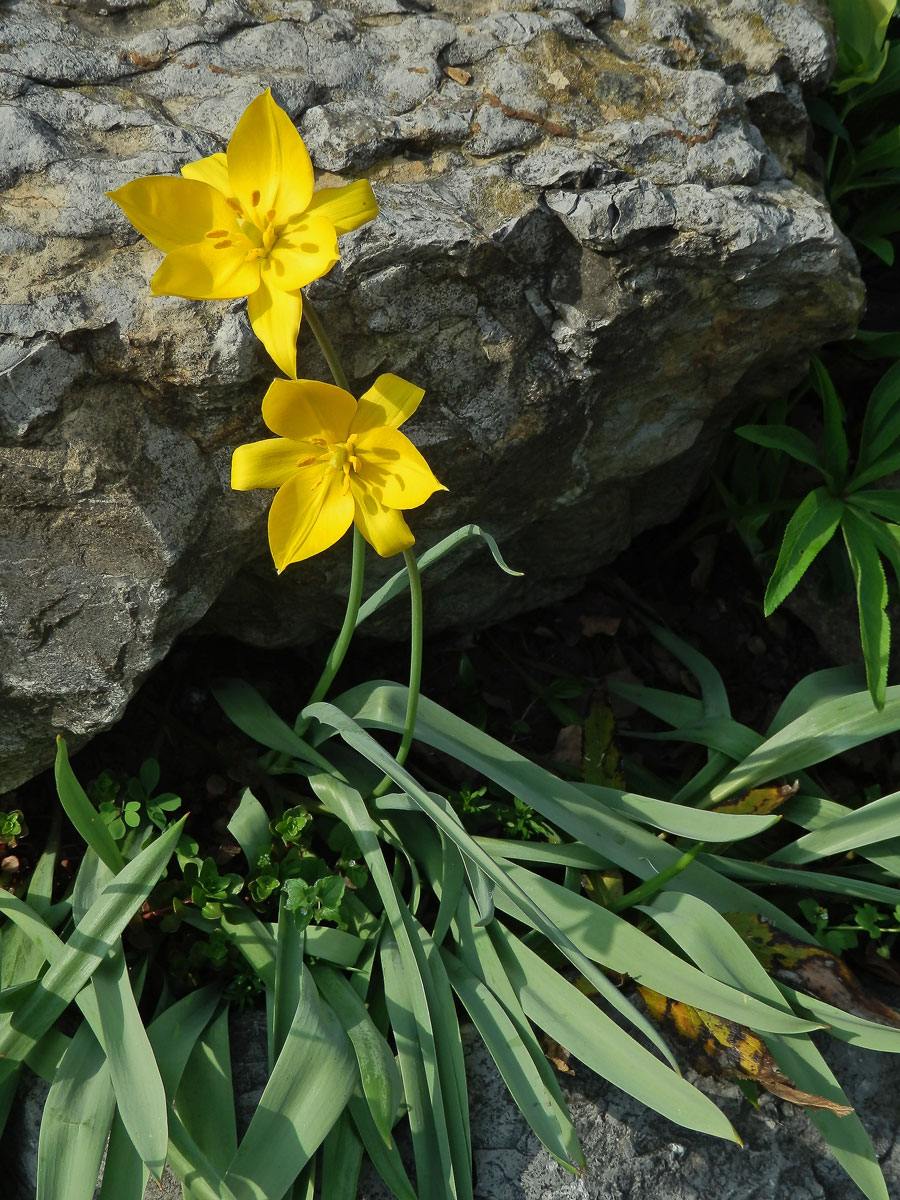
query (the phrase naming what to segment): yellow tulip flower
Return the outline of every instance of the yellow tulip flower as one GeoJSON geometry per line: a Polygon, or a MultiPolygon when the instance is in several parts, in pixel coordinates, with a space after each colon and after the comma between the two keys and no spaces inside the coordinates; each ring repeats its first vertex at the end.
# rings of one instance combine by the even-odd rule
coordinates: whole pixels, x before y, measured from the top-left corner
{"type": "Polygon", "coordinates": [[[425,391],[392,374],[383,374],[357,402],[351,394],[337,386],[307,379],[273,381],[261,405],[264,422],[279,437],[239,446],[233,454],[231,483],[234,489],[278,488],[269,513],[268,530],[271,551],[278,572],[333,545],[353,523],[380,555],[388,557],[409,548],[415,540],[399,510],[421,506],[436,490],[444,490],[419,451],[398,428],[416,409],[425,391]]]}
{"type": "Polygon", "coordinates": [[[268,89],[247,107],[234,131],[225,154],[216,154],[182,167],[182,178],[163,176],[142,177],[106,194],[120,207],[137,230],[167,255],[150,283],[154,295],[180,295],[189,299],[229,299],[247,296],[250,324],[275,362],[289,377],[296,377],[296,344],[302,312],[301,288],[327,273],[338,260],[337,235],[357,228],[377,215],[377,203],[367,180],[314,193],[313,167],[304,143],[287,114],[275,103],[268,89]]]}

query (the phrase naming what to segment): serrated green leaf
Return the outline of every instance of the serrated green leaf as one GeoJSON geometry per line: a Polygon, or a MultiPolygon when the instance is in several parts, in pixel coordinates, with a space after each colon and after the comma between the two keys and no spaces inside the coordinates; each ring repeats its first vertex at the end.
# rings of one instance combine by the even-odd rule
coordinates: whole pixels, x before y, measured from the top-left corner
{"type": "Polygon", "coordinates": [[[798,507],[787,526],[774,570],[766,590],[764,605],[765,615],[769,616],[793,590],[817,555],[831,539],[840,524],[845,507],[842,501],[831,495],[823,488],[818,488],[806,495],[798,507]]]}
{"type": "Polygon", "coordinates": [[[747,425],[738,427],[734,431],[737,435],[765,448],[786,453],[795,459],[818,470],[824,475],[828,475],[826,464],[811,439],[795,427],[784,425],[747,425]]]}
{"type": "Polygon", "coordinates": [[[823,401],[824,431],[824,458],[825,474],[833,490],[838,490],[843,487],[847,474],[849,453],[844,425],[844,410],[829,374],[820,360],[813,355],[810,366],[813,387],[823,401]]]}
{"type": "Polygon", "coordinates": [[[869,691],[876,708],[884,707],[890,638],[890,624],[885,611],[888,599],[886,578],[879,554],[865,523],[854,511],[846,508],[842,520],[842,529],[856,588],[862,646],[869,691]]]}

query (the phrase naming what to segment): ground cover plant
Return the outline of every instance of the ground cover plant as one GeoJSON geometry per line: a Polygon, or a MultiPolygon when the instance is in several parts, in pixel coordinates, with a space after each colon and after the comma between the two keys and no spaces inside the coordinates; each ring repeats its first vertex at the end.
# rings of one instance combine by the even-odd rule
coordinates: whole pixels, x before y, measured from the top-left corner
{"type": "MultiPolygon", "coordinates": [[[[417,557],[404,512],[425,502],[442,486],[399,428],[424,397],[415,384],[384,373],[360,399],[352,395],[324,327],[299,290],[336,262],[338,235],[375,216],[367,183],[315,192],[307,156],[294,127],[266,92],[246,112],[224,154],[187,166],[182,180],[137,180],[113,197],[165,255],[153,288],[194,298],[247,296],[252,326],[287,379],[272,382],[262,412],[275,437],[235,451],[232,486],[277,488],[268,525],[274,567],[288,570],[352,532],[352,576],[342,631],[298,713],[278,711],[243,678],[219,679],[214,696],[250,748],[228,832],[238,850],[222,863],[152,759],[140,755],[129,778],[106,772],[81,784],[60,738],[55,773],[60,805],[85,847],[80,858],[59,852],[59,822],[26,877],[12,861],[29,830],[20,811],[3,813],[0,834],[10,888],[0,888],[0,1119],[9,1115],[24,1064],[51,1083],[41,1128],[37,1187],[39,1200],[91,1197],[108,1143],[100,1200],[136,1200],[169,1163],[190,1200],[355,1196],[364,1155],[401,1200],[472,1196],[471,1143],[459,1021],[464,1013],[482,1036],[518,1106],[549,1153],[572,1172],[586,1165],[542,1036],[676,1124],[736,1142],[740,1135],[713,1102],[682,1075],[670,1037],[718,1046],[715,1059],[753,1095],[760,1087],[805,1107],[836,1158],[869,1200],[888,1196],[875,1150],[810,1032],[889,1052],[900,1051],[900,1017],[864,996],[832,952],[850,924],[878,942],[897,932],[899,793],[887,791],[848,805],[828,794],[827,765],[837,756],[900,730],[900,689],[849,668],[807,674],[757,728],[736,720],[722,678],[707,658],[659,625],[651,633],[693,678],[695,691],[620,684],[617,691],[667,727],[643,735],[698,747],[692,770],[677,782],[626,756],[629,789],[615,763],[613,734],[601,705],[582,723],[586,752],[570,771],[549,768],[423,694],[421,572],[474,538],[509,571],[489,533],[470,525],[417,557]],[[368,680],[337,692],[334,682],[358,628],[377,611],[407,598],[412,618],[407,680],[368,680]],[[241,1138],[230,1095],[229,1008],[265,1005],[270,1080],[241,1138]],[[334,383],[297,378],[296,347],[301,318],[320,344],[334,383]],[[404,568],[364,600],[367,544],[384,556],[403,555],[404,568]],[[401,1123],[411,1136],[413,1173],[396,1148],[401,1123]],[[820,990],[821,965],[845,987],[820,990]]],[[[895,400],[875,407],[869,447],[894,419],[895,400]]],[[[566,687],[541,687],[542,696],[568,724],[566,687]]],[[[826,388],[833,423],[841,414],[826,388]]]]}

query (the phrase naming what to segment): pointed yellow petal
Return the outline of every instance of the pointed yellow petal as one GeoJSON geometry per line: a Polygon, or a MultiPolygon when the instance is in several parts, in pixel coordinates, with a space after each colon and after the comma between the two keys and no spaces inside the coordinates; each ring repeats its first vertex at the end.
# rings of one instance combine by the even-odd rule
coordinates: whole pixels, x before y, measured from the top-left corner
{"type": "Polygon", "coordinates": [[[358,416],[353,425],[353,433],[385,426],[398,427],[414,413],[424,395],[424,390],[393,374],[383,374],[377,378],[372,386],[360,399],[358,416]]]}
{"type": "Polygon", "coordinates": [[[332,224],[326,217],[315,216],[291,225],[274,244],[267,257],[262,260],[264,273],[268,272],[268,286],[290,291],[297,290],[328,273],[339,258],[336,233],[332,224]]]}
{"type": "Polygon", "coordinates": [[[379,503],[375,497],[351,478],[351,492],[355,501],[354,522],[364,537],[382,557],[389,557],[401,552],[414,544],[414,538],[404,519],[396,509],[390,509],[379,503]]]}
{"type": "Polygon", "coordinates": [[[314,437],[333,443],[346,441],[356,409],[356,402],[350,394],[337,386],[310,379],[294,380],[273,380],[262,402],[262,416],[268,428],[283,437],[296,441],[308,441],[314,437]]]}
{"type": "Polygon", "coordinates": [[[231,186],[229,180],[226,155],[222,153],[217,153],[185,165],[181,169],[181,173],[184,178],[195,180],[200,180],[214,187],[220,192],[227,197],[231,196],[231,186]]]}
{"type": "Polygon", "coordinates": [[[373,490],[383,504],[391,508],[404,509],[416,507],[424,503],[435,491],[446,490],[436,478],[422,455],[404,434],[387,426],[362,433],[356,443],[355,450],[360,462],[358,477],[363,486],[373,490]]]}
{"type": "Polygon", "coordinates": [[[107,194],[123,211],[134,227],[152,243],[162,250],[167,251],[202,241],[209,231],[219,229],[237,233],[236,215],[219,192],[207,182],[164,176],[154,176],[137,179],[114,191],[107,194]]]}
{"type": "Polygon", "coordinates": [[[245,261],[246,250],[236,243],[226,247],[206,239],[197,243],[171,250],[151,280],[151,291],[157,295],[176,295],[191,299],[231,299],[249,295],[257,290],[259,283],[259,260],[245,261]]]}
{"type": "Polygon", "coordinates": [[[346,531],[353,521],[354,503],[351,493],[343,494],[343,473],[317,464],[298,470],[277,492],[270,509],[268,525],[270,547],[279,574],[290,564],[313,556],[333,545],[346,531]]]}
{"type": "Polygon", "coordinates": [[[298,462],[310,455],[310,446],[279,437],[242,445],[234,450],[232,461],[231,486],[233,490],[246,490],[262,488],[279,488],[298,468],[298,462]]]}
{"type": "Polygon", "coordinates": [[[315,192],[308,206],[307,212],[326,216],[330,219],[339,235],[352,231],[376,217],[378,212],[377,202],[368,179],[362,179],[350,184],[331,188],[323,188],[315,192]]]}
{"type": "Polygon", "coordinates": [[[260,272],[259,287],[248,296],[248,316],[254,332],[278,367],[288,376],[296,377],[296,346],[302,314],[302,300],[299,293],[291,293],[267,286],[267,274],[260,272]]]}
{"type": "Polygon", "coordinates": [[[299,134],[288,116],[275,102],[268,89],[248,106],[237,125],[228,146],[227,161],[231,189],[247,216],[262,228],[266,213],[273,210],[278,214],[278,221],[282,222],[306,210],[313,195],[314,177],[311,160],[299,134]]]}

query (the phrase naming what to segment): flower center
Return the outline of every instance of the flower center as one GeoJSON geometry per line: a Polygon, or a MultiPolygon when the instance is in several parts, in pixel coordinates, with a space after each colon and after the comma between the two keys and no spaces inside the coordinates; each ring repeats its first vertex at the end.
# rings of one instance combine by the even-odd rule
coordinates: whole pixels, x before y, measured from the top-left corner
{"type": "MultiPolygon", "coordinates": [[[[235,246],[245,250],[245,261],[249,262],[266,257],[277,240],[281,229],[275,224],[276,212],[273,208],[264,214],[259,214],[257,209],[253,218],[247,219],[237,200],[229,198],[228,203],[234,210],[238,219],[239,233],[223,229],[211,230],[204,236],[214,242],[214,249],[227,249],[235,246]]],[[[251,197],[255,206],[259,203],[260,195],[259,191],[254,191],[251,197]]]]}
{"type": "MultiPolygon", "coordinates": [[[[350,434],[346,441],[330,443],[323,438],[316,437],[308,439],[311,444],[323,447],[323,453],[316,456],[298,460],[297,467],[303,467],[317,462],[328,464],[333,470],[343,472],[342,494],[346,495],[349,490],[351,474],[360,472],[361,461],[354,451],[359,434],[350,434]]],[[[314,486],[319,487],[326,477],[325,475],[314,486]]]]}

